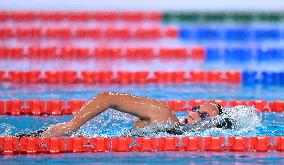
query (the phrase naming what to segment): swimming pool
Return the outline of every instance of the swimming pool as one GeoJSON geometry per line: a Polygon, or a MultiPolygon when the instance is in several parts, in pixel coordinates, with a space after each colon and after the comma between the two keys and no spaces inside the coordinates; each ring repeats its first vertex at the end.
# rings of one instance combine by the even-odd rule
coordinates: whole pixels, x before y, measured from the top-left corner
{"type": "MultiPolygon", "coordinates": [[[[238,14],[220,14],[212,17],[220,19],[220,15],[229,23],[222,19],[208,23],[198,20],[211,17],[211,15],[175,13],[163,24],[159,22],[161,18],[154,14],[154,23],[131,25],[130,31],[136,35],[129,35],[129,29],[123,21],[116,24],[113,28],[109,22],[101,24],[108,30],[97,29],[91,31],[94,38],[88,39],[81,32],[91,35],[87,27],[101,25],[97,23],[79,22],[73,23],[72,15],[67,17],[70,22],[42,24],[39,20],[31,23],[16,22],[23,18],[16,14],[11,17],[7,16],[8,22],[2,22],[3,27],[0,41],[4,45],[0,52],[1,58],[0,78],[1,82],[0,93],[0,99],[5,101],[5,114],[8,108],[7,100],[19,100],[23,102],[31,100],[54,100],[66,102],[72,100],[87,100],[104,91],[114,91],[128,93],[165,100],[192,100],[196,99],[213,100],[263,100],[271,102],[284,99],[282,94],[284,90],[283,60],[284,56],[283,45],[283,23],[281,14],[272,14],[272,18],[276,18],[275,22],[257,22],[254,17],[258,19],[263,17],[238,14]],[[28,31],[20,26],[32,25],[35,29],[28,31]],[[97,31],[103,31],[102,38],[97,38],[97,31]],[[179,19],[190,22],[180,24],[175,22],[179,19]],[[85,71],[92,71],[104,73],[92,73],[90,77],[85,71]],[[146,76],[133,72],[146,71],[146,76]],[[237,71],[233,76],[229,77],[229,71],[237,71]],[[219,28],[220,20],[225,26],[219,28]],[[185,72],[175,74],[174,71],[185,72]],[[175,25],[173,29],[167,27],[175,25]],[[18,26],[12,27],[15,22],[18,26]],[[240,23],[234,23],[237,19],[240,23]]],[[[183,164],[188,163],[193,164],[202,163],[215,164],[232,162],[232,164],[241,163],[255,163],[278,164],[283,163],[283,152],[274,151],[260,152],[215,152],[202,150],[197,152],[130,152],[88,153],[30,154],[1,155],[2,164],[34,164],[41,163],[60,164],[64,163],[73,164],[111,164],[115,163],[128,164],[138,163],[145,164],[150,163],[183,164]]],[[[240,136],[245,137],[264,136],[271,137],[284,135],[284,125],[283,102],[279,102],[281,112],[259,112],[258,116],[262,119],[260,126],[252,122],[252,128],[234,131],[207,130],[209,131],[185,134],[189,136],[207,137],[214,136],[240,136]]],[[[79,130],[79,135],[90,138],[100,136],[108,138],[121,137],[133,124],[136,118],[113,110],[109,110],[86,124],[79,130]]],[[[21,116],[23,109],[17,110],[14,106],[11,113],[16,116],[0,115],[0,135],[10,136],[18,132],[26,132],[71,119],[72,115],[52,116],[21,116]]],[[[56,14],[39,17],[44,20],[63,19],[61,14],[56,14]]],[[[113,19],[113,13],[101,14],[99,18],[106,19],[113,19]]],[[[176,112],[179,118],[185,116],[187,112],[176,112]]],[[[139,15],[133,15],[130,19],[140,19],[139,15]]],[[[128,20],[130,16],[126,14],[121,18],[128,20]]],[[[164,15],[164,19],[168,19],[169,15],[164,15]]],[[[247,125],[251,120],[245,120],[247,125]]],[[[274,145],[274,141],[267,145],[274,145]]]]}
{"type": "MultiPolygon", "coordinates": [[[[118,162],[122,164],[145,163],[154,163],[158,164],[162,163],[171,164],[173,160],[179,164],[191,162],[192,164],[203,163],[224,163],[229,161],[243,163],[263,163],[274,164],[283,163],[283,153],[275,151],[265,152],[211,152],[206,152],[199,152],[150,152],[113,153],[75,153],[45,154],[13,155],[2,155],[2,164],[20,164],[28,162],[32,164],[43,163],[57,164],[66,163],[70,164],[87,163],[104,164],[118,162]]],[[[248,90],[253,92],[256,90],[248,87],[240,91],[236,89],[230,92],[216,95],[215,89],[229,89],[225,86],[215,86],[214,89],[210,86],[202,85],[145,85],[141,86],[133,85],[118,85],[108,86],[93,86],[85,91],[81,91],[82,87],[75,87],[65,90],[58,91],[58,88],[53,91],[41,86],[37,91],[26,89],[22,97],[18,92],[22,93],[23,91],[16,90],[13,94],[13,87],[10,87],[10,94],[17,95],[17,99],[32,99],[36,98],[47,99],[59,99],[68,100],[69,98],[86,99],[104,90],[112,90],[122,92],[130,92],[135,94],[169,100],[174,99],[182,99],[203,98],[208,99],[217,98],[221,99],[225,98],[236,99],[258,99],[254,96],[244,95],[248,90]],[[179,96],[176,95],[182,88],[183,92],[179,96]],[[149,91],[160,91],[151,94],[149,91]],[[164,93],[168,94],[165,99],[164,93]],[[209,90],[209,94],[204,92],[209,90]]],[[[129,115],[110,110],[96,119],[91,121],[85,126],[82,129],[84,136],[96,137],[97,135],[111,137],[121,136],[122,132],[130,128],[135,119],[129,115]]],[[[15,117],[5,116],[1,116],[1,134],[13,134],[17,132],[27,132],[41,128],[50,124],[69,120],[73,116],[69,115],[67,116],[50,116],[43,117],[21,116],[15,117]]],[[[250,137],[253,136],[283,136],[283,113],[261,113],[262,119],[261,126],[250,132],[243,132],[239,134],[235,132],[212,132],[200,133],[199,136],[223,136],[234,135],[250,137]]],[[[261,93],[265,91],[267,97],[272,96],[272,92],[267,92],[272,89],[260,89],[257,91],[261,93]]],[[[177,112],[179,117],[185,116],[183,112],[177,112]]],[[[6,93],[4,97],[12,98],[6,93]]],[[[282,90],[278,86],[277,90],[282,90]]]]}

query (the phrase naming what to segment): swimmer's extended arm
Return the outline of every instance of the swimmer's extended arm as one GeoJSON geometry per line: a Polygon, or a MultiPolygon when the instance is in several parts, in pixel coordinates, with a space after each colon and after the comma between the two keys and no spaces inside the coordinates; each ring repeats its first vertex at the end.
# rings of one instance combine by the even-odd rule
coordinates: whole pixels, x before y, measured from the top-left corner
{"type": "Polygon", "coordinates": [[[172,112],[170,108],[164,103],[157,100],[152,99],[128,94],[114,93],[109,92],[108,94],[104,92],[98,95],[84,105],[71,121],[64,123],[59,124],[52,126],[46,131],[42,135],[42,137],[51,137],[66,136],[71,132],[75,131],[88,121],[94,117],[98,115],[109,108],[111,108],[127,113],[134,115],[138,117],[142,120],[151,123],[170,120],[175,122],[179,122],[177,118],[172,112]]]}

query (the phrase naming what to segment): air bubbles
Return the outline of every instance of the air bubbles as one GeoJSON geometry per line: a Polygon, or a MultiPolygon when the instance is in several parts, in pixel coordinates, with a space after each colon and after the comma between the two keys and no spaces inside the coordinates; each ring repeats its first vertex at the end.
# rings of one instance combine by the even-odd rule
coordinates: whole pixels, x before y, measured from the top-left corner
{"type": "Polygon", "coordinates": [[[224,114],[220,117],[233,119],[234,123],[234,128],[236,135],[245,135],[248,133],[256,130],[256,127],[260,127],[261,125],[261,120],[262,118],[259,112],[258,114],[257,111],[255,107],[253,106],[246,106],[240,105],[231,108],[227,108],[224,112],[224,114]]]}
{"type": "Polygon", "coordinates": [[[1,123],[0,126],[0,131],[1,129],[0,136],[1,137],[5,136],[9,136],[13,135],[14,130],[15,130],[17,129],[13,126],[9,124],[5,123],[1,123]]]}
{"type": "Polygon", "coordinates": [[[117,111],[118,110],[109,109],[86,123],[78,130],[70,136],[96,137],[97,136],[106,137],[110,137],[121,136],[126,132],[131,129],[131,127],[137,119],[137,117],[135,117],[129,114],[117,111]]]}

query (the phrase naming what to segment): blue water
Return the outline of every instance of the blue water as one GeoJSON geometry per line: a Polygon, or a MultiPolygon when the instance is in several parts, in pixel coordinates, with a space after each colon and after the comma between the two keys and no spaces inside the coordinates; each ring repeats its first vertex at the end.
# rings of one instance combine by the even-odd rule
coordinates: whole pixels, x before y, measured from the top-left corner
{"type": "MultiPolygon", "coordinates": [[[[263,41],[256,40],[248,41],[233,42],[226,40],[207,40],[199,36],[199,38],[180,40],[176,39],[171,41],[167,40],[140,42],[130,40],[123,42],[118,40],[112,41],[92,41],[72,40],[68,41],[40,40],[32,40],[34,41],[13,39],[6,41],[1,41],[1,44],[7,46],[15,46],[19,45],[25,47],[35,44],[53,46],[59,46],[74,45],[82,47],[86,46],[91,47],[100,45],[128,47],[129,46],[188,46],[201,45],[207,47],[216,48],[222,52],[220,56],[214,52],[208,56],[207,61],[165,59],[143,60],[129,60],[125,59],[119,60],[101,60],[92,58],[85,60],[32,60],[28,59],[16,60],[0,60],[0,69],[5,71],[14,70],[33,70],[38,69],[42,71],[49,70],[74,70],[78,71],[87,70],[111,70],[115,71],[120,70],[147,70],[151,71],[156,70],[179,70],[188,71],[194,69],[209,70],[213,69],[222,70],[235,69],[233,70],[284,71],[283,58],[269,58],[270,61],[260,58],[258,53],[256,53],[257,48],[276,47],[283,47],[283,36],[281,40],[263,41]],[[240,60],[231,60],[224,48],[233,47],[249,48],[253,52],[246,54],[241,54],[240,60]],[[252,57],[248,57],[251,53],[252,57]]],[[[229,100],[236,99],[245,100],[262,99],[272,101],[276,99],[280,99],[284,100],[284,86],[265,86],[261,85],[253,86],[231,85],[181,84],[173,84],[159,85],[155,84],[139,85],[122,85],[114,84],[108,85],[96,84],[92,85],[78,84],[55,84],[51,85],[43,84],[22,84],[0,83],[0,100],[12,99],[31,100],[31,99],[52,100],[57,99],[61,100],[82,99],[87,100],[99,93],[103,91],[113,91],[129,93],[164,100],[170,100],[179,99],[183,100],[198,99],[222,99],[229,100]]],[[[284,164],[284,153],[276,152],[255,153],[209,152],[161,152],[147,153],[80,153],[56,154],[16,155],[6,156],[0,155],[1,160],[1,164],[93,164],[180,164],[277,164],[284,164]]],[[[137,118],[113,110],[109,110],[86,124],[81,129],[84,135],[92,137],[97,135],[111,137],[116,136],[120,136],[123,132],[128,130],[137,118]]],[[[0,135],[12,135],[19,132],[27,132],[48,126],[57,123],[70,120],[73,116],[46,116],[42,117],[22,116],[17,117],[5,116],[0,116],[0,135]]],[[[227,136],[231,135],[252,136],[258,135],[263,136],[284,136],[284,113],[261,113],[261,125],[249,132],[210,132],[206,134],[200,132],[199,136],[205,136],[218,135],[227,136]]],[[[283,29],[283,23],[274,25],[270,24],[245,25],[241,27],[278,27],[283,29]]],[[[206,24],[202,27],[220,27],[220,25],[206,24]]],[[[176,113],[181,120],[187,113],[176,113]]],[[[243,52],[240,51],[230,56],[234,56],[243,52]]],[[[226,24],[227,27],[236,26],[232,24],[226,24]]],[[[189,28],[197,25],[184,25],[189,28]]],[[[26,26],[34,25],[22,23],[26,26]]],[[[50,26],[47,24],[41,26],[45,27],[50,26]]],[[[74,24],[66,24],[70,27],[74,24]]],[[[79,24],[81,27],[85,24],[79,24]]]]}
{"type": "MultiPolygon", "coordinates": [[[[245,100],[263,99],[271,101],[278,99],[283,99],[284,87],[278,86],[267,86],[259,85],[255,86],[206,84],[157,84],[137,85],[133,84],[125,85],[113,84],[109,85],[95,84],[90,85],[80,84],[23,84],[1,83],[0,88],[0,99],[14,99],[29,100],[33,99],[48,100],[55,100],[53,99],[65,100],[80,99],[87,100],[99,93],[103,91],[114,91],[128,93],[165,100],[173,100],[178,99],[182,100],[199,99],[221,99],[230,100],[234,99],[245,100]]],[[[49,164],[132,164],[146,164],[150,163],[157,164],[172,164],[173,160],[176,164],[198,164],[202,163],[209,164],[253,164],[283,164],[284,153],[277,152],[255,153],[237,153],[227,152],[223,153],[207,152],[160,152],[156,153],[78,153],[74,154],[70,153],[53,155],[46,154],[26,155],[0,156],[1,160],[1,164],[38,164],[42,163],[49,164]]],[[[136,66],[134,61],[121,60],[117,63],[109,61],[104,64],[103,62],[85,61],[87,65],[80,65],[80,61],[60,61],[58,62],[41,60],[35,65],[27,60],[22,61],[8,63],[2,60],[1,69],[7,70],[18,69],[22,70],[37,69],[45,70],[52,69],[74,69],[78,70],[89,69],[102,69],[109,65],[111,70],[122,70],[128,68],[131,70],[175,70],[179,65],[181,70],[200,69],[216,69],[225,70],[229,68],[244,70],[248,68],[256,70],[273,70],[282,71],[283,65],[279,62],[264,62],[260,64],[256,61],[245,63],[236,62],[232,63],[226,63],[223,61],[215,61],[203,62],[191,60],[182,62],[178,60],[174,61],[167,61],[157,60],[146,63],[142,61],[136,61],[136,66]]],[[[125,114],[119,113],[113,110],[110,110],[87,123],[81,130],[84,136],[88,136],[92,137],[98,135],[111,137],[120,135],[130,129],[136,118],[125,114]]],[[[23,133],[47,127],[48,125],[70,120],[73,116],[46,116],[42,117],[22,116],[17,117],[5,116],[0,116],[0,134],[5,135],[10,135],[21,132],[23,133]]],[[[201,132],[196,135],[203,136],[216,135],[227,136],[232,135],[253,136],[257,135],[276,136],[284,136],[284,113],[260,113],[262,120],[261,125],[249,132],[211,132],[204,134],[201,132]]],[[[177,116],[181,119],[187,114],[185,113],[177,113],[177,116]]]]}
{"type": "MultiPolygon", "coordinates": [[[[182,84],[178,85],[173,84],[165,85],[87,85],[64,85],[60,86],[38,85],[15,85],[7,84],[2,86],[0,95],[2,99],[21,99],[25,100],[34,99],[41,99],[45,100],[58,99],[66,100],[75,99],[88,99],[102,91],[112,91],[125,92],[164,100],[179,99],[187,100],[199,98],[210,99],[242,99],[246,100],[255,99],[284,99],[280,91],[284,90],[280,87],[273,87],[269,88],[263,87],[247,87],[237,86],[215,85],[182,84]]],[[[255,153],[211,152],[165,152],[149,153],[78,153],[74,154],[70,153],[53,155],[47,154],[25,155],[0,156],[1,160],[1,164],[38,164],[42,163],[49,164],[135,164],[172,164],[173,160],[177,164],[198,164],[202,163],[209,164],[218,164],[222,163],[231,164],[256,164],[284,164],[284,153],[278,152],[255,153]]],[[[109,110],[89,122],[80,129],[84,136],[92,137],[97,135],[110,137],[121,136],[122,133],[130,129],[136,118],[132,116],[112,110],[109,110]]],[[[46,116],[42,117],[24,116],[15,117],[5,116],[0,116],[0,134],[10,135],[20,132],[27,132],[41,128],[47,127],[48,125],[70,120],[73,116],[46,116]]],[[[284,113],[260,113],[262,119],[261,126],[250,132],[242,132],[240,135],[235,132],[211,132],[205,135],[201,132],[196,135],[203,136],[227,136],[231,135],[252,136],[258,135],[263,136],[284,136],[284,113]]],[[[186,112],[180,112],[176,115],[181,119],[186,115],[186,112]]]]}
{"type": "MultiPolygon", "coordinates": [[[[114,110],[109,110],[103,113],[96,118],[91,120],[83,126],[80,130],[80,134],[85,136],[92,137],[100,136],[111,137],[116,137],[123,136],[125,132],[131,128],[131,127],[137,119],[137,118],[123,113],[117,112],[114,110]]],[[[52,124],[56,124],[62,122],[68,121],[73,117],[70,115],[68,116],[58,116],[38,117],[24,116],[14,117],[0,116],[0,120],[3,122],[0,125],[0,135],[13,135],[20,132],[25,133],[47,127],[52,124]]],[[[236,131],[231,131],[217,132],[212,131],[204,133],[205,132],[197,132],[193,134],[184,134],[187,135],[210,136],[244,136],[248,137],[253,136],[284,136],[284,113],[261,113],[262,121],[261,126],[256,127],[254,130],[248,132],[244,131],[240,133],[236,131]]],[[[185,112],[177,112],[176,114],[181,121],[187,113],[185,112]]]]}

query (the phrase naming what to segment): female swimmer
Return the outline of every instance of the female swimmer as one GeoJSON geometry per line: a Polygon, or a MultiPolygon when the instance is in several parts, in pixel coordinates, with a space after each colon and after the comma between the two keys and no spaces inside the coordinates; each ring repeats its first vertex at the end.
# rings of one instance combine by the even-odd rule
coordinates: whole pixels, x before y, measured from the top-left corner
{"type": "MultiPolygon", "coordinates": [[[[220,105],[213,102],[211,103],[205,103],[192,108],[192,109],[182,122],[180,122],[171,109],[166,103],[154,99],[136,96],[135,95],[118,93],[112,92],[103,92],[96,96],[84,105],[77,113],[71,121],[66,122],[50,126],[47,130],[43,131],[38,131],[34,133],[27,134],[21,136],[29,136],[52,137],[58,137],[67,136],[77,130],[88,121],[106,110],[110,108],[133,115],[139,118],[133,126],[131,130],[134,130],[138,128],[142,128],[151,125],[159,123],[173,123],[171,127],[167,127],[154,131],[165,131],[172,134],[182,134],[184,131],[184,126],[189,126],[193,124],[222,114],[223,109],[220,105]]],[[[213,126],[221,128],[232,128],[232,121],[226,119],[221,122],[217,123],[213,126]]]]}

